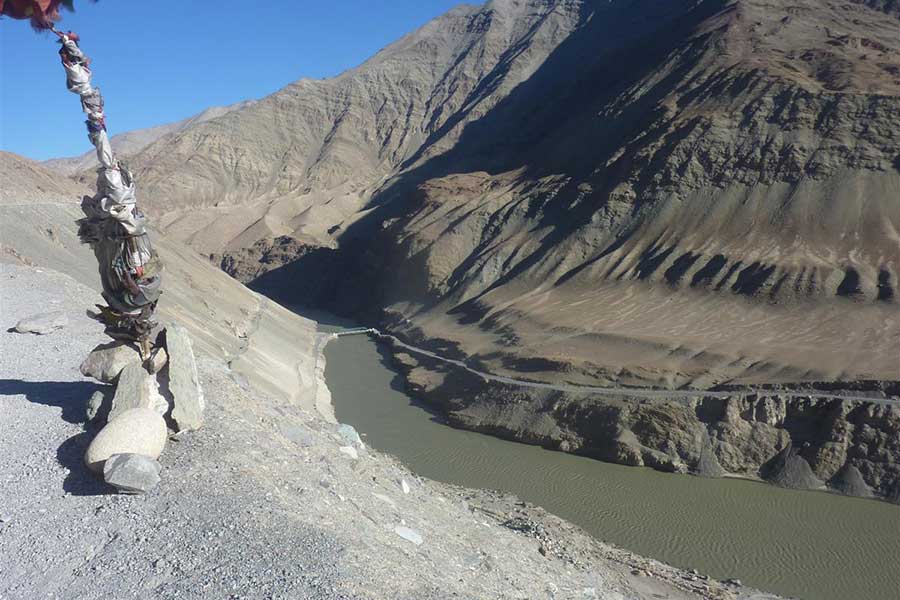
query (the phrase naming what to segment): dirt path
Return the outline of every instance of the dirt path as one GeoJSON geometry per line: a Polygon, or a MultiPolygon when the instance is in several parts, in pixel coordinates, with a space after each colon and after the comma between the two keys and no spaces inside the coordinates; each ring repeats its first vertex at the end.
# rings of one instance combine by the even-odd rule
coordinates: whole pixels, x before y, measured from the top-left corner
{"type": "MultiPolygon", "coordinates": [[[[492,374],[472,368],[464,361],[447,358],[433,352],[404,342],[396,337],[373,328],[347,331],[343,334],[370,334],[378,338],[389,342],[405,350],[447,363],[468,371],[486,381],[492,381],[521,387],[577,393],[589,393],[613,396],[625,396],[655,400],[685,400],[706,397],[724,399],[740,395],[755,393],[767,393],[752,388],[730,391],[663,390],[628,387],[595,386],[545,383],[514,378],[492,374]]],[[[813,396],[817,398],[843,400],[850,402],[863,402],[889,406],[900,406],[900,399],[850,393],[834,393],[811,390],[802,392],[796,392],[788,390],[769,392],[787,398],[807,398],[813,396]]]]}

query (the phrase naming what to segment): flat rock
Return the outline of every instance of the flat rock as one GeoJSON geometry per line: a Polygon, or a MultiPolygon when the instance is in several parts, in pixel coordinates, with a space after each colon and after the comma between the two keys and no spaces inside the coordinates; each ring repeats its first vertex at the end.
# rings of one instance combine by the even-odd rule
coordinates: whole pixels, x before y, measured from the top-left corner
{"type": "Polygon", "coordinates": [[[169,389],[174,400],[172,415],[179,431],[199,429],[202,425],[205,402],[202,389],[200,385],[198,371],[190,337],[185,328],[179,325],[171,325],[166,332],[166,344],[169,360],[169,389]]]}
{"type": "Polygon", "coordinates": [[[422,544],[424,540],[421,534],[410,528],[403,526],[396,526],[393,531],[399,536],[406,540],[411,542],[417,546],[422,544]]]}
{"type": "Polygon", "coordinates": [[[141,365],[142,361],[139,351],[135,346],[121,342],[112,342],[99,345],[95,347],[81,365],[80,369],[82,374],[95,379],[104,383],[113,383],[125,367],[131,364],[141,365]]]}
{"type": "Polygon", "coordinates": [[[129,453],[112,455],[106,461],[103,468],[103,475],[105,481],[119,490],[126,493],[146,493],[155,488],[159,483],[161,466],[156,460],[139,454],[129,453]]]}
{"type": "Polygon", "coordinates": [[[30,333],[40,335],[45,335],[64,327],[68,325],[68,318],[65,313],[59,311],[42,313],[20,320],[13,329],[19,333],[30,333]]]}
{"type": "Polygon", "coordinates": [[[96,436],[88,447],[85,456],[85,464],[96,473],[102,472],[105,461],[115,454],[139,454],[155,459],[159,457],[165,445],[168,433],[163,417],[150,408],[140,407],[127,410],[108,423],[96,436]]]}

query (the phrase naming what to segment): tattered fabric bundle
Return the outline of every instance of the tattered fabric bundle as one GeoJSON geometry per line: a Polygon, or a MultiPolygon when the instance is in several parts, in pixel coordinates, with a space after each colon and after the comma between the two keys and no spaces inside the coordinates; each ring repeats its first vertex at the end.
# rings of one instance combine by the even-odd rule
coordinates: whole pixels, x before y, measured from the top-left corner
{"type": "Polygon", "coordinates": [[[66,75],[66,87],[80,97],[82,108],[87,117],[86,124],[90,141],[95,146],[99,163],[96,196],[83,198],[82,209],[86,217],[79,220],[79,237],[92,248],[98,261],[104,300],[109,304],[95,316],[107,326],[106,333],[112,337],[139,341],[142,345],[142,354],[156,323],[153,318],[161,290],[162,265],[149,239],[144,215],[137,207],[134,178],[127,166],[114,155],[106,129],[103,98],[100,90],[92,85],[92,72],[88,66],[90,61],[78,45],[79,37],[72,32],[56,32],[60,39],[61,47],[59,52],[66,75]]]}

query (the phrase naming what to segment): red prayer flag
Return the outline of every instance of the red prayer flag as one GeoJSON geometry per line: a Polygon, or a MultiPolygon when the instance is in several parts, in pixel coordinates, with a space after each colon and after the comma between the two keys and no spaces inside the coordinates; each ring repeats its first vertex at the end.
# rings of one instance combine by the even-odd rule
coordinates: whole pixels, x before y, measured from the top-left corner
{"type": "Polygon", "coordinates": [[[72,11],[73,7],[73,0],[0,0],[0,15],[16,19],[30,19],[32,27],[38,30],[49,29],[55,21],[59,21],[59,8],[61,4],[72,11]]]}

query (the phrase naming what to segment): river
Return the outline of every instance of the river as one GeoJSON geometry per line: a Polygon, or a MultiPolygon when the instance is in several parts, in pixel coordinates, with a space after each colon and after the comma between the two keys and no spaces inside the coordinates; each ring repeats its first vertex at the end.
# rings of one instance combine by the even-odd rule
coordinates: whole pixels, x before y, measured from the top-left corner
{"type": "Polygon", "coordinates": [[[900,596],[900,507],[883,502],[845,497],[827,493],[786,490],[755,482],[732,479],[707,479],[610,464],[451,428],[404,393],[402,379],[391,369],[388,353],[365,335],[342,337],[326,346],[326,377],[339,421],[356,426],[368,445],[395,456],[420,476],[469,487],[496,489],[512,493],[578,525],[596,537],[644,555],[720,578],[736,577],[752,587],[811,600],[897,600],[900,596]]]}

